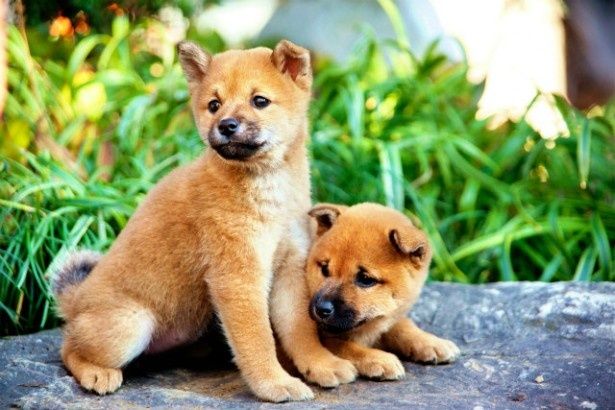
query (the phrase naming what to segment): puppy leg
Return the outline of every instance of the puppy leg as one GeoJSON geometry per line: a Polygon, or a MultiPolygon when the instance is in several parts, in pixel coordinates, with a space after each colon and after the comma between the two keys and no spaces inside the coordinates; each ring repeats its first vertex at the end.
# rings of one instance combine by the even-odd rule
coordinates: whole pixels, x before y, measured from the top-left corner
{"type": "Polygon", "coordinates": [[[246,262],[246,259],[258,260],[254,253],[245,252],[239,256],[235,254],[221,259],[228,263],[219,267],[217,273],[206,278],[213,301],[230,346],[234,355],[235,361],[247,383],[256,396],[264,400],[275,402],[294,400],[303,400],[314,398],[311,389],[300,380],[289,375],[281,366],[276,355],[276,349],[268,313],[268,291],[270,276],[263,268],[246,262]]]}
{"type": "Polygon", "coordinates": [[[381,342],[386,349],[394,352],[418,362],[435,363],[433,364],[453,362],[460,355],[460,351],[454,342],[433,335],[418,328],[414,322],[408,318],[404,318],[395,324],[388,332],[383,335],[381,342]]]}
{"type": "Polygon", "coordinates": [[[81,385],[84,389],[94,391],[101,395],[114,392],[120,387],[123,381],[122,371],[118,368],[102,367],[96,365],[82,358],[72,350],[70,344],[63,344],[61,353],[64,364],[81,385]]]}
{"type": "Polygon", "coordinates": [[[399,359],[393,354],[377,349],[367,347],[351,341],[331,337],[323,339],[324,344],[336,355],[348,360],[354,364],[361,376],[371,378],[383,380],[399,380],[405,376],[405,370],[399,359]]]}
{"type": "Polygon", "coordinates": [[[145,350],[151,339],[155,325],[153,317],[147,310],[137,307],[129,309],[116,309],[102,313],[85,313],[78,316],[68,323],[66,327],[61,353],[64,364],[71,373],[86,390],[91,390],[102,395],[113,392],[122,385],[122,373],[121,368],[145,350]]]}
{"type": "Polygon", "coordinates": [[[306,380],[324,387],[335,387],[342,383],[349,383],[356,379],[357,371],[351,362],[337,357],[324,347],[320,342],[316,325],[309,315],[309,297],[305,280],[305,258],[301,252],[293,252],[288,254],[276,273],[270,299],[270,309],[272,324],[285,352],[291,359],[306,380]]]}

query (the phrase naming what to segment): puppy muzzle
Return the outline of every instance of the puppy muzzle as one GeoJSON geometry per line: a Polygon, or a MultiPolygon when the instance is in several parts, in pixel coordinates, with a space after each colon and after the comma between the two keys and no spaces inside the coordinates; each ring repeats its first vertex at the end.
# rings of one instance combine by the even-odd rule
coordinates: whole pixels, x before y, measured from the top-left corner
{"type": "Polygon", "coordinates": [[[240,123],[236,120],[232,118],[222,120],[217,128],[213,128],[210,132],[208,138],[209,145],[222,157],[229,160],[247,160],[255,154],[263,149],[267,144],[266,139],[262,138],[260,131],[253,123],[240,123]],[[230,120],[234,120],[233,124],[226,124],[230,120]]]}
{"type": "Polygon", "coordinates": [[[312,298],[309,309],[310,316],[317,324],[320,329],[328,333],[339,334],[347,332],[362,324],[356,320],[357,315],[355,311],[342,300],[339,298],[330,298],[324,295],[317,294],[312,298]]]}

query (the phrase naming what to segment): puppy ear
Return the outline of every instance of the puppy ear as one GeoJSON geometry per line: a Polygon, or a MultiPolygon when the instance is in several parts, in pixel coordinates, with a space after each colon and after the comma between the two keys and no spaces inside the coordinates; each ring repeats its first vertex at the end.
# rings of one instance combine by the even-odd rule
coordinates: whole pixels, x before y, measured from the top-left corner
{"type": "Polygon", "coordinates": [[[311,209],[308,214],[316,220],[317,224],[317,236],[320,236],[331,228],[336,221],[339,216],[344,210],[349,207],[341,205],[325,204],[318,204],[311,209]]]}
{"type": "Polygon", "coordinates": [[[413,232],[404,231],[404,233],[396,229],[392,229],[389,233],[389,241],[397,252],[410,258],[411,262],[419,269],[429,262],[430,256],[430,247],[423,233],[417,229],[413,232]]]}
{"type": "Polygon", "coordinates": [[[211,56],[196,44],[188,41],[182,41],[177,45],[177,49],[180,62],[185,75],[190,85],[193,85],[199,82],[205,75],[208,69],[211,60],[211,56]]]}
{"type": "Polygon", "coordinates": [[[281,40],[276,46],[271,57],[273,63],[280,72],[287,73],[296,84],[303,90],[309,90],[312,84],[312,74],[309,51],[286,40],[281,40]]]}

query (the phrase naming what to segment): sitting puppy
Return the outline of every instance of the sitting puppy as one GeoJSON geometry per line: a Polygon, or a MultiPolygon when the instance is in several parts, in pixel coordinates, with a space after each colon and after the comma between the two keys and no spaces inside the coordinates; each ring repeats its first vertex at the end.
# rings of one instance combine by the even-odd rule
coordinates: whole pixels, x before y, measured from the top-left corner
{"type": "Polygon", "coordinates": [[[350,207],[326,204],[317,205],[309,213],[317,221],[316,238],[308,257],[307,278],[311,298],[310,315],[318,324],[323,342],[333,353],[352,362],[362,376],[390,380],[398,379],[404,376],[405,371],[399,359],[388,351],[419,362],[443,363],[453,361],[461,352],[453,342],[439,338],[418,328],[406,315],[415,302],[427,277],[432,251],[424,233],[413,225],[403,214],[381,205],[366,203],[350,207]]]}
{"type": "Polygon", "coordinates": [[[309,298],[306,291],[304,270],[309,244],[310,183],[306,150],[308,109],[312,79],[309,51],[283,40],[273,49],[232,50],[212,56],[193,43],[179,43],[179,58],[188,81],[193,113],[200,134],[209,147],[201,157],[167,175],[148,194],[105,256],[77,255],[57,273],[53,285],[60,313],[66,321],[61,355],[65,365],[83,387],[103,395],[115,391],[122,383],[122,368],[140,354],[166,350],[198,339],[214,315],[218,316],[243,378],[258,397],[273,402],[313,398],[311,388],[284,370],[277,359],[272,324],[285,351],[307,380],[328,388],[354,380],[357,371],[350,362],[336,357],[320,343],[316,326],[308,317],[309,298]]]}

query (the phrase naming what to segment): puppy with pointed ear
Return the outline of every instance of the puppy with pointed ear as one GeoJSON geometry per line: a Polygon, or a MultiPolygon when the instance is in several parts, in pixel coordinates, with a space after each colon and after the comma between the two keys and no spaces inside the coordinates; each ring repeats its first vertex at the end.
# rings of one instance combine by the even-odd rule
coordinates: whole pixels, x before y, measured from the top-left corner
{"type": "Polygon", "coordinates": [[[280,168],[282,161],[292,162],[295,167],[303,166],[308,125],[306,114],[311,96],[312,75],[309,51],[287,40],[281,40],[273,50],[262,47],[249,50],[231,50],[212,56],[193,42],[182,42],[178,44],[178,56],[189,85],[192,111],[201,137],[225,160],[233,161],[233,166],[248,168],[280,168]],[[244,62],[246,54],[253,58],[249,68],[244,62]]]}
{"type": "Polygon", "coordinates": [[[189,86],[193,114],[200,136],[210,145],[196,161],[178,168],[157,183],[143,201],[107,253],[94,261],[82,255],[58,271],[55,289],[60,312],[66,321],[62,357],[67,368],[84,388],[104,395],[119,389],[123,380],[122,368],[143,352],[159,352],[192,342],[201,336],[213,317],[218,317],[243,379],[258,398],[275,402],[313,398],[313,391],[303,381],[290,375],[277,359],[276,338],[306,381],[325,387],[332,387],[355,380],[358,370],[348,361],[337,357],[321,344],[315,323],[309,317],[304,271],[309,245],[310,176],[306,144],[311,78],[309,52],[284,40],[273,50],[262,47],[246,50],[229,50],[211,56],[194,43],[180,43],[177,52],[189,86]]]}
{"type": "Polygon", "coordinates": [[[418,328],[408,317],[408,312],[417,299],[427,277],[432,251],[426,235],[401,213],[377,204],[364,203],[350,207],[331,204],[318,204],[308,212],[313,219],[314,242],[309,257],[306,271],[309,292],[311,296],[310,315],[317,324],[324,344],[335,354],[351,361],[363,377],[391,380],[403,377],[404,368],[396,355],[419,362],[442,363],[453,361],[460,353],[454,342],[439,338],[418,328]]]}

